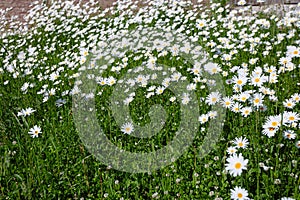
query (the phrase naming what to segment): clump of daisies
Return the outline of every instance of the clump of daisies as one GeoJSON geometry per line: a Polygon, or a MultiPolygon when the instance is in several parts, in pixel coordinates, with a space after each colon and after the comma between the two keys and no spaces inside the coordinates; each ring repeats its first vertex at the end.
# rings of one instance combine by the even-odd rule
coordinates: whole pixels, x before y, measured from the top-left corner
{"type": "MultiPolygon", "coordinates": [[[[228,173],[234,177],[240,176],[242,174],[243,170],[247,170],[247,165],[249,161],[247,158],[246,160],[240,152],[238,155],[238,150],[241,149],[246,149],[249,144],[248,139],[244,137],[238,137],[233,140],[234,145],[227,148],[227,152],[229,156],[226,160],[225,168],[228,173]]],[[[237,200],[238,199],[249,199],[248,196],[248,191],[238,186],[237,186],[233,189],[231,189],[231,199],[237,200]]]]}
{"type": "Polygon", "coordinates": [[[236,138],[235,138],[234,142],[233,140],[234,146],[232,146],[228,147],[227,152],[229,155],[230,156],[226,159],[227,163],[225,164],[226,168],[226,169],[230,174],[234,176],[234,177],[239,176],[242,174],[242,171],[247,169],[248,159],[244,159],[242,153],[237,154],[238,149],[245,149],[249,143],[247,138],[242,137],[236,138]]]}
{"type": "MultiPolygon", "coordinates": [[[[291,111],[292,107],[294,107],[300,101],[300,97],[298,93],[296,93],[291,96],[291,98],[287,99],[283,104],[286,110],[282,113],[278,115],[276,115],[268,116],[264,124],[263,125],[263,129],[262,133],[267,136],[270,137],[274,137],[275,135],[278,131],[282,131],[282,134],[285,139],[291,140],[295,140],[297,137],[297,132],[299,131],[300,127],[299,121],[300,119],[300,114],[297,112],[291,111]]],[[[298,141],[294,143],[298,149],[299,147],[299,141],[298,141]]]]}

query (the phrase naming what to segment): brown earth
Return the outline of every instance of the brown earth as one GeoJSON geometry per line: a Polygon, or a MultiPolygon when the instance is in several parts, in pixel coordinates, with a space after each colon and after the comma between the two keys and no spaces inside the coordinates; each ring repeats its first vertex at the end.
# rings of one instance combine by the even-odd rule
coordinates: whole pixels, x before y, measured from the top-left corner
{"type": "MultiPolygon", "coordinates": [[[[16,15],[20,16],[20,19],[24,18],[23,17],[30,8],[31,1],[32,2],[34,2],[34,0],[0,0],[0,9],[7,9],[5,8],[13,7],[13,9],[9,12],[9,16],[13,16],[16,15]]],[[[116,0],[97,0],[102,8],[106,8],[111,6],[116,0]]],[[[40,2],[45,2],[49,4],[51,3],[51,0],[37,0],[40,2]]],[[[89,0],[81,0],[81,2],[86,2],[89,0]]],[[[77,3],[80,1],[78,0],[72,0],[77,3]]],[[[192,2],[196,2],[196,0],[192,0],[192,2]]],[[[210,0],[203,0],[204,2],[210,0]]]]}
{"type": "MultiPolygon", "coordinates": [[[[0,9],[7,9],[5,8],[13,7],[13,8],[8,14],[9,17],[17,15],[19,16],[18,20],[22,21],[23,17],[27,12],[30,8],[30,3],[34,1],[32,0],[0,0],[0,9]]],[[[298,0],[266,0],[267,3],[297,3],[300,1],[298,0]]],[[[97,0],[103,8],[106,8],[112,5],[112,3],[116,0],[97,0]]],[[[253,4],[257,1],[255,0],[246,0],[249,4],[253,4]]],[[[47,2],[49,3],[54,0],[38,0],[41,2],[47,2]]],[[[232,3],[234,3],[238,2],[238,0],[231,0],[232,3]]],[[[82,0],[82,2],[85,2],[89,0],[87,0],[82,0]]],[[[204,2],[209,2],[209,0],[204,0],[204,2]]],[[[77,2],[80,0],[75,0],[73,1],[77,2]]],[[[196,2],[196,0],[191,0],[194,2],[196,2]]]]}

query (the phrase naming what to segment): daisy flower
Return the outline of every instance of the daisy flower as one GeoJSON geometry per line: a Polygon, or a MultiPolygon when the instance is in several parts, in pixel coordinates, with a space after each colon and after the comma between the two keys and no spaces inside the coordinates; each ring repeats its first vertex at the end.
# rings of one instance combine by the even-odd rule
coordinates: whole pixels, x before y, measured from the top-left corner
{"type": "Polygon", "coordinates": [[[245,85],[247,83],[248,79],[246,76],[235,76],[232,78],[233,84],[234,82],[237,86],[241,87],[245,85]]]}
{"type": "Polygon", "coordinates": [[[233,189],[231,189],[231,199],[236,200],[248,200],[251,198],[248,198],[248,191],[240,187],[236,187],[233,189]]]}
{"type": "Polygon", "coordinates": [[[297,103],[300,102],[300,95],[297,93],[296,93],[292,95],[292,99],[297,103]]]}
{"type": "Polygon", "coordinates": [[[295,145],[296,145],[296,147],[300,149],[300,141],[297,141],[295,145]]]}
{"type": "Polygon", "coordinates": [[[274,136],[278,129],[279,128],[269,127],[267,128],[265,128],[262,132],[263,134],[268,136],[269,138],[274,136]]]}
{"type": "Polygon", "coordinates": [[[41,132],[42,134],[41,129],[39,126],[35,125],[32,129],[31,127],[28,133],[29,134],[30,134],[32,138],[38,137],[41,132]]]}
{"type": "Polygon", "coordinates": [[[204,70],[208,72],[210,74],[215,74],[223,70],[217,65],[213,63],[209,63],[204,66],[204,70]]]}
{"type": "Polygon", "coordinates": [[[263,101],[264,95],[263,95],[259,93],[255,93],[253,96],[253,98],[252,102],[254,106],[258,107],[263,106],[263,101]]]}
{"type": "Polygon", "coordinates": [[[282,57],[279,59],[279,63],[282,65],[285,65],[289,63],[290,61],[291,63],[291,58],[289,57],[282,57]]]}
{"type": "Polygon", "coordinates": [[[240,0],[240,2],[239,0],[237,4],[240,6],[242,6],[246,5],[247,2],[244,0],[240,0]]]}
{"type": "Polygon", "coordinates": [[[242,108],[242,104],[241,104],[237,102],[233,104],[231,108],[231,112],[232,111],[236,113],[240,112],[240,111],[242,108]]]}
{"type": "Polygon", "coordinates": [[[249,143],[247,138],[239,137],[241,138],[237,138],[234,140],[234,144],[235,144],[237,148],[241,148],[245,149],[249,143]]]}
{"type": "Polygon", "coordinates": [[[114,77],[110,76],[107,80],[107,84],[110,86],[114,85],[116,83],[116,79],[114,77]]]}
{"type": "Polygon", "coordinates": [[[236,147],[228,147],[227,152],[227,153],[231,155],[236,153],[237,149],[236,147]]]}
{"type": "Polygon", "coordinates": [[[154,91],[156,88],[156,86],[151,86],[146,90],[149,91],[154,91]]]}
{"type": "Polygon", "coordinates": [[[247,100],[250,96],[250,94],[246,92],[242,92],[239,96],[239,101],[243,102],[247,101],[247,100]]]}
{"type": "Polygon", "coordinates": [[[235,177],[241,175],[242,171],[242,170],[246,170],[247,168],[248,159],[244,159],[244,158],[241,153],[240,155],[233,154],[233,155],[226,159],[227,162],[229,162],[225,164],[226,168],[225,169],[230,172],[229,173],[235,177]]]}
{"type": "Polygon", "coordinates": [[[260,87],[264,84],[263,83],[267,81],[268,80],[267,76],[263,76],[255,74],[250,77],[251,81],[251,85],[257,86],[260,87]]]}
{"type": "Polygon", "coordinates": [[[203,115],[199,116],[199,122],[202,124],[206,123],[208,121],[209,117],[209,115],[207,114],[201,114],[203,115]]]}
{"type": "Polygon", "coordinates": [[[215,119],[217,116],[217,111],[210,111],[209,110],[208,115],[210,119],[215,119]]]}
{"type": "Polygon", "coordinates": [[[30,108],[23,109],[19,112],[18,112],[17,116],[30,116],[33,112],[37,111],[33,109],[29,107],[30,108]]]}
{"type": "Polygon", "coordinates": [[[226,107],[224,108],[229,108],[230,109],[233,103],[233,101],[231,97],[224,97],[222,101],[221,102],[222,106],[226,107]]]}
{"type": "Polygon", "coordinates": [[[103,86],[107,84],[107,79],[102,77],[100,77],[97,82],[99,85],[103,86]]]}
{"type": "Polygon", "coordinates": [[[165,78],[162,83],[162,84],[164,87],[168,87],[170,84],[171,79],[169,78],[165,78]]]}
{"type": "Polygon", "coordinates": [[[157,87],[157,88],[155,92],[157,95],[158,93],[158,95],[163,93],[165,89],[165,87],[161,86],[157,87]]]}
{"type": "Polygon", "coordinates": [[[296,57],[300,57],[300,52],[299,48],[298,48],[294,46],[287,46],[287,56],[292,57],[290,58],[296,57]]]}
{"type": "Polygon", "coordinates": [[[213,92],[211,93],[210,93],[207,97],[205,102],[209,105],[214,105],[219,101],[221,96],[219,92],[213,92]]]}
{"type": "Polygon", "coordinates": [[[123,124],[121,128],[121,131],[126,134],[131,134],[134,130],[133,124],[129,122],[128,122],[124,124],[123,124]]]}
{"type": "Polygon", "coordinates": [[[284,107],[287,108],[291,109],[296,105],[293,99],[288,99],[284,102],[283,103],[284,107]]]}
{"type": "Polygon", "coordinates": [[[178,82],[181,77],[181,73],[178,72],[173,74],[172,73],[171,80],[174,81],[178,82]]]}
{"type": "Polygon", "coordinates": [[[240,111],[243,117],[245,117],[249,116],[252,111],[252,108],[250,107],[245,107],[240,110],[240,111]]]}
{"type": "Polygon", "coordinates": [[[183,105],[187,105],[190,101],[190,98],[188,94],[184,93],[182,99],[182,103],[183,105]]]}
{"type": "Polygon", "coordinates": [[[173,102],[176,100],[176,96],[175,98],[174,96],[169,99],[172,103],[173,102]]]}
{"type": "Polygon", "coordinates": [[[296,122],[300,120],[300,117],[298,113],[296,112],[292,112],[284,111],[283,116],[283,122],[284,124],[288,123],[288,124],[296,122]]]}
{"type": "Polygon", "coordinates": [[[263,128],[267,128],[271,127],[274,128],[278,128],[281,124],[281,116],[279,115],[275,116],[269,116],[269,117],[267,121],[263,126],[263,128]]]}
{"type": "Polygon", "coordinates": [[[263,70],[265,70],[265,72],[270,73],[275,73],[277,70],[275,66],[269,66],[271,67],[267,67],[263,70]]]}
{"type": "Polygon", "coordinates": [[[295,139],[296,137],[296,135],[293,130],[286,130],[286,132],[285,130],[283,134],[284,138],[291,140],[291,139],[295,139]]]}
{"type": "Polygon", "coordinates": [[[206,24],[206,20],[202,19],[198,20],[197,20],[196,24],[197,22],[197,28],[202,29],[206,24]]]}
{"type": "Polygon", "coordinates": [[[152,96],[156,94],[153,92],[151,92],[147,94],[146,97],[146,98],[150,98],[152,96]]]}

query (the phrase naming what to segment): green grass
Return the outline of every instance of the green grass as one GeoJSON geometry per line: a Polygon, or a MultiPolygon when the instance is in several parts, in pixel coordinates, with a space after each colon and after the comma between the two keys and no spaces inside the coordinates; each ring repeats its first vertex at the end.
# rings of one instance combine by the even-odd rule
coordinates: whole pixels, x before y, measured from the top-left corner
{"type": "MultiPolygon", "coordinates": [[[[224,7],[214,3],[211,9],[197,9],[193,11],[178,5],[182,10],[169,6],[175,14],[161,10],[156,14],[147,14],[158,9],[150,7],[144,12],[142,22],[130,21],[135,14],[128,14],[123,10],[118,10],[109,17],[84,18],[87,14],[74,14],[61,3],[57,9],[64,12],[52,22],[38,22],[34,16],[35,26],[26,34],[15,33],[0,36],[0,71],[0,157],[0,199],[149,199],[153,198],[162,199],[230,199],[232,189],[238,186],[247,190],[251,199],[280,199],[284,197],[299,199],[299,149],[295,145],[299,140],[299,123],[294,127],[280,126],[273,138],[262,134],[263,126],[269,116],[280,115],[285,111],[299,112],[299,102],[292,109],[284,108],[283,102],[299,91],[300,76],[299,57],[294,57],[291,61],[295,66],[294,70],[278,73],[281,66],[279,60],[287,53],[287,46],[296,46],[299,50],[299,16],[295,16],[295,22],[291,26],[277,24],[281,19],[261,13],[251,18],[246,14],[229,15],[230,10],[217,10],[224,7]],[[196,136],[186,152],[169,165],[158,170],[146,173],[131,173],[117,170],[113,167],[106,165],[89,152],[81,138],[74,120],[74,102],[71,94],[64,94],[72,90],[79,80],[76,76],[82,66],[80,62],[81,47],[86,48],[91,56],[98,41],[111,42],[109,36],[119,33],[127,23],[129,31],[141,27],[159,27],[159,20],[166,20],[161,27],[175,26],[173,31],[183,28],[183,33],[196,38],[196,42],[209,54],[209,58],[219,65],[226,96],[234,97],[238,92],[234,91],[233,84],[227,84],[227,80],[237,75],[237,71],[230,71],[236,66],[241,66],[246,62],[249,74],[258,67],[276,66],[279,82],[273,83],[266,81],[263,86],[275,92],[276,101],[271,101],[268,97],[273,95],[265,94],[263,105],[267,107],[266,111],[256,110],[250,99],[245,102],[240,102],[243,107],[252,107],[253,112],[247,117],[227,109],[223,128],[215,146],[210,153],[203,158],[199,157],[203,141],[213,122],[198,125],[196,136]],[[234,177],[225,170],[228,147],[234,146],[233,141],[241,136],[250,140],[246,149],[237,149],[237,153],[242,153],[243,157],[249,160],[247,167],[240,176],[234,177]],[[243,47],[238,46],[242,40],[240,32],[245,32],[245,38],[259,39],[258,43],[253,43],[256,54],[249,53],[250,42],[246,40],[243,47]],[[27,132],[37,124],[43,132],[33,139],[27,132]],[[46,93],[39,93],[45,85],[57,91],[45,101],[46,93]],[[296,139],[290,140],[283,138],[284,130],[295,130],[296,139]],[[18,116],[18,112],[30,107],[37,111],[28,116],[18,116]],[[35,84],[24,92],[20,89],[26,82],[35,84]],[[206,25],[202,28],[197,27],[198,19],[206,19],[206,25]],[[227,48],[220,38],[228,39],[233,48],[227,48]],[[29,55],[26,51],[32,47],[37,47],[36,53],[29,55]],[[58,78],[52,81],[48,77],[55,72],[59,73],[58,78]],[[58,99],[63,99],[67,102],[59,107],[55,105],[58,99]],[[232,53],[232,58],[227,61],[221,57],[232,53]],[[255,64],[248,63],[251,58],[258,59],[255,64]],[[215,42],[217,47],[209,47],[208,42],[215,42]],[[278,40],[278,34],[285,34],[283,40],[278,40]],[[269,27],[260,24],[264,20],[268,21],[269,27]],[[20,51],[25,53],[24,60],[20,59],[20,51]],[[265,171],[261,163],[270,168],[265,171]],[[52,24],[53,30],[45,29],[52,24]],[[267,55],[262,54],[270,47],[267,55]],[[258,28],[252,26],[255,22],[258,28]],[[33,72],[27,73],[28,68],[33,72]],[[9,66],[15,66],[13,70],[9,66]]],[[[173,103],[169,99],[176,94],[168,87],[163,94],[145,98],[148,87],[162,85],[149,83],[145,88],[141,87],[136,91],[134,100],[129,104],[129,114],[134,122],[145,126],[151,122],[151,105],[161,104],[167,117],[166,123],[158,133],[148,138],[138,138],[123,133],[112,111],[112,102],[108,100],[116,86],[97,86],[96,95],[97,120],[109,140],[118,147],[131,152],[148,153],[162,148],[173,140],[180,125],[188,122],[181,118],[181,99],[177,98],[173,103]]],[[[143,51],[146,47],[136,51],[129,51],[121,58],[116,60],[106,69],[100,69],[102,78],[114,77],[119,81],[128,72],[146,64],[150,57],[143,51]],[[111,69],[118,66],[126,66],[117,72],[111,69]]],[[[158,59],[156,63],[176,68],[190,82],[194,82],[195,75],[188,70],[194,67],[181,56],[174,56],[171,52],[159,57],[160,50],[149,50],[149,54],[158,59]]],[[[202,80],[196,84],[196,94],[199,112],[197,117],[210,111],[213,107],[202,101],[211,93],[210,86],[202,80]]],[[[262,88],[248,83],[241,89],[262,94],[262,88]]],[[[51,20],[41,9],[55,10],[53,8],[41,7],[35,14],[39,12],[45,19],[51,20]]],[[[265,70],[263,75],[270,75],[265,70]]]]}

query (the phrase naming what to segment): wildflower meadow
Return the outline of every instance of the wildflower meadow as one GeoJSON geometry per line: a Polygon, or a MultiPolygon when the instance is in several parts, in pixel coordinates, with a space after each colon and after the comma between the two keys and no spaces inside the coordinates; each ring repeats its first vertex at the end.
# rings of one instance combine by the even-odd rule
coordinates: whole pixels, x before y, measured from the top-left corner
{"type": "Polygon", "coordinates": [[[100,199],[123,200],[166,199],[263,200],[300,200],[299,161],[300,139],[300,3],[288,10],[278,11],[258,0],[259,8],[255,9],[244,0],[240,0],[233,4],[228,1],[150,0],[118,0],[110,7],[103,9],[97,0],[79,1],[54,0],[50,5],[39,1],[33,2],[23,21],[7,17],[8,9],[0,11],[0,199],[100,199]]]}

